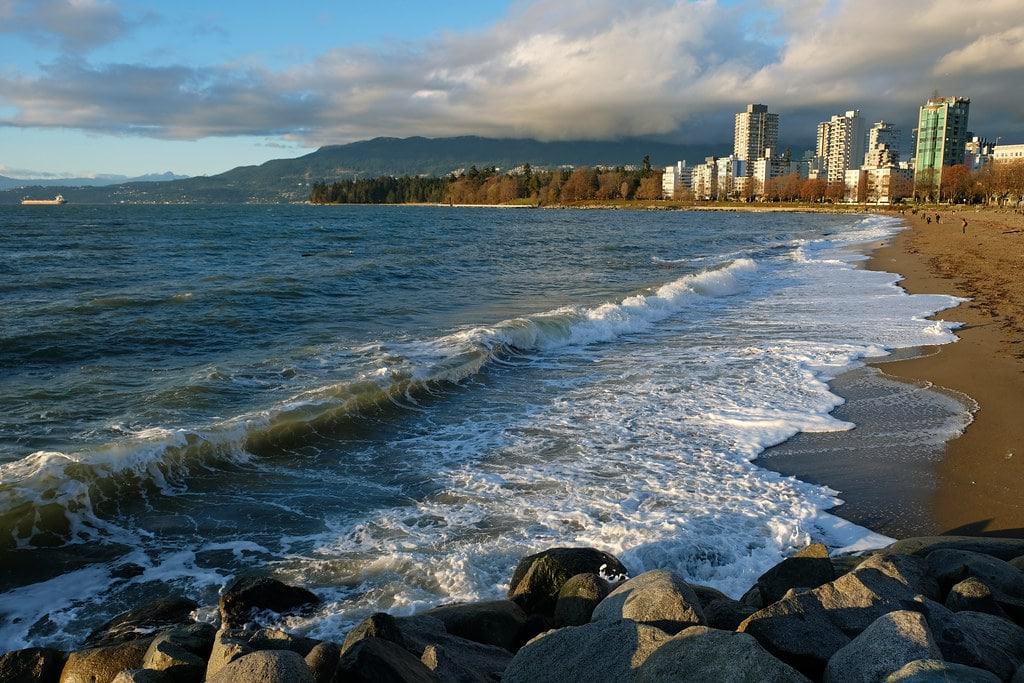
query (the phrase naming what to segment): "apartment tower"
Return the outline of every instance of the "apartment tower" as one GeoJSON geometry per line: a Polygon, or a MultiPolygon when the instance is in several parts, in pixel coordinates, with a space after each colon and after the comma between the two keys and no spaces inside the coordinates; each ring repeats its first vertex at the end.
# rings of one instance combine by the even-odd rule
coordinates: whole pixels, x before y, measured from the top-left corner
{"type": "Polygon", "coordinates": [[[864,161],[866,136],[864,119],[860,115],[859,110],[851,110],[842,115],[833,115],[830,120],[819,124],[816,152],[821,166],[826,172],[828,183],[845,183],[846,171],[860,168],[864,161]]]}
{"type": "Polygon", "coordinates": [[[769,113],[767,105],[761,104],[747,104],[746,111],[735,114],[734,151],[733,156],[738,159],[750,162],[763,156],[765,149],[773,149],[777,146],[779,115],[775,113],[769,113]]]}
{"type": "Polygon", "coordinates": [[[969,138],[967,130],[970,99],[962,97],[935,97],[930,99],[920,108],[915,157],[916,162],[915,169],[917,185],[937,186],[941,181],[941,172],[943,167],[964,164],[965,148],[969,138]]]}

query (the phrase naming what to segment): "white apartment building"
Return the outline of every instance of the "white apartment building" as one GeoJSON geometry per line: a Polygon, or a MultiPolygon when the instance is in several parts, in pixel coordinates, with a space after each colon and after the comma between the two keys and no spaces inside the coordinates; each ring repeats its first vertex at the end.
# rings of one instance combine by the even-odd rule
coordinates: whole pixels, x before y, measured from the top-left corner
{"type": "Polygon", "coordinates": [[[816,152],[829,183],[844,183],[846,171],[852,169],[858,169],[864,164],[866,139],[864,119],[860,115],[859,110],[851,110],[842,115],[833,115],[830,120],[819,124],[816,152]]]}
{"type": "Polygon", "coordinates": [[[913,185],[913,170],[909,164],[899,165],[894,164],[882,167],[863,166],[859,169],[848,170],[845,174],[845,201],[853,203],[862,201],[874,204],[889,204],[909,196],[913,185]]]}
{"type": "Polygon", "coordinates": [[[717,187],[716,199],[722,199],[730,197],[733,193],[742,192],[745,188],[742,179],[746,178],[746,161],[733,155],[716,159],[717,187]]]}
{"type": "Polygon", "coordinates": [[[684,189],[689,190],[691,185],[691,180],[692,168],[687,166],[686,161],[679,161],[673,166],[667,166],[664,171],[662,181],[663,198],[668,199],[672,199],[676,197],[677,192],[684,189]]]}
{"type": "Polygon", "coordinates": [[[718,174],[717,161],[716,157],[708,157],[703,164],[695,165],[691,170],[691,189],[696,199],[703,200],[713,199],[717,197],[718,183],[718,174]]]}
{"type": "Polygon", "coordinates": [[[993,149],[992,156],[992,160],[998,163],[1016,161],[1024,161],[1024,144],[1014,144],[1012,145],[996,145],[993,149]]]}
{"type": "Polygon", "coordinates": [[[977,171],[991,161],[993,150],[993,145],[983,138],[977,136],[974,136],[965,144],[964,165],[973,171],[977,171]]]}
{"type": "Polygon", "coordinates": [[[868,133],[868,139],[867,150],[864,165],[869,167],[880,168],[898,164],[900,160],[899,148],[900,136],[900,128],[883,120],[872,125],[868,133]]]}
{"type": "Polygon", "coordinates": [[[755,198],[763,195],[767,184],[770,180],[792,174],[796,174],[802,179],[808,178],[809,164],[805,161],[795,161],[773,156],[773,149],[767,148],[761,157],[754,160],[750,166],[753,185],[752,193],[755,198]]]}
{"type": "Polygon", "coordinates": [[[762,157],[766,149],[775,148],[777,144],[779,121],[779,114],[769,112],[766,104],[748,104],[745,111],[735,114],[734,145],[733,156],[741,160],[750,161],[762,157]]]}

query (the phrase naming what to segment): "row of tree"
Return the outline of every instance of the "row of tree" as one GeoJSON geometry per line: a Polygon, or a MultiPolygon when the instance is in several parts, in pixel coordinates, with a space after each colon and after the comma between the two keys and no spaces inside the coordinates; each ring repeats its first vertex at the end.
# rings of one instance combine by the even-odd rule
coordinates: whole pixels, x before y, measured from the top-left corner
{"type": "Polygon", "coordinates": [[[662,175],[651,168],[647,157],[639,169],[581,167],[573,169],[534,170],[527,164],[513,173],[502,173],[493,167],[478,169],[474,166],[466,171],[444,177],[383,177],[314,184],[309,198],[312,203],[364,203],[377,204],[410,203],[499,204],[523,202],[541,205],[584,202],[590,200],[653,200],[662,198],[662,175]]]}
{"type": "MultiPolygon", "coordinates": [[[[314,184],[309,198],[312,203],[398,204],[403,203],[502,204],[527,202],[536,205],[570,204],[598,200],[657,200],[662,198],[662,175],[651,168],[646,157],[641,168],[578,167],[574,169],[536,170],[527,165],[512,173],[502,173],[493,167],[478,169],[474,166],[466,171],[444,177],[411,176],[362,179],[314,184]]],[[[963,166],[944,167],[939,184],[925,173],[915,179],[896,175],[887,195],[929,201],[951,201],[959,203],[1000,202],[1024,199],[1024,161],[989,164],[975,172],[963,166]]],[[[823,179],[803,179],[795,173],[767,180],[756,192],[751,182],[723,199],[751,201],[755,196],[768,202],[839,202],[845,200],[846,188],[843,182],[830,183],[823,179]]],[[[688,201],[695,199],[689,188],[680,188],[672,199],[688,201]]],[[[873,201],[868,188],[859,188],[859,201],[873,201]]]]}

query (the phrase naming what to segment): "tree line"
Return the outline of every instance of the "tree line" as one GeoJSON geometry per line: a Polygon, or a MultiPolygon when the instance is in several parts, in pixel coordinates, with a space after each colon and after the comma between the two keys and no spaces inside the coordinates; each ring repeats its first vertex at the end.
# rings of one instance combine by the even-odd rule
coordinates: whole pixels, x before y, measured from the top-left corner
{"type": "MultiPolygon", "coordinates": [[[[386,176],[314,184],[308,200],[316,204],[394,204],[411,203],[492,204],[528,203],[536,205],[573,204],[596,200],[662,200],[662,172],[653,170],[647,157],[639,168],[613,167],[584,167],[541,170],[526,165],[508,174],[493,167],[475,168],[445,176],[386,176]]],[[[921,201],[949,201],[961,203],[1020,201],[1024,196],[1024,161],[990,163],[975,172],[963,165],[943,168],[939,184],[925,173],[915,179],[896,177],[893,195],[921,201]]],[[[795,173],[767,180],[757,193],[762,202],[842,202],[847,190],[842,182],[830,183],[823,179],[804,179],[795,173]]],[[[753,201],[754,187],[748,182],[743,190],[722,199],[753,201]]],[[[680,188],[672,199],[686,201],[695,200],[690,188],[680,188]]]]}
{"type": "Polygon", "coordinates": [[[442,177],[405,176],[347,180],[314,184],[309,197],[310,203],[358,203],[381,204],[414,203],[491,204],[526,203],[541,205],[577,203],[592,200],[653,200],[662,198],[662,174],[651,167],[646,156],[642,165],[636,169],[621,167],[582,167],[547,170],[533,169],[528,164],[511,173],[503,173],[493,166],[479,169],[474,166],[465,171],[442,177]]]}

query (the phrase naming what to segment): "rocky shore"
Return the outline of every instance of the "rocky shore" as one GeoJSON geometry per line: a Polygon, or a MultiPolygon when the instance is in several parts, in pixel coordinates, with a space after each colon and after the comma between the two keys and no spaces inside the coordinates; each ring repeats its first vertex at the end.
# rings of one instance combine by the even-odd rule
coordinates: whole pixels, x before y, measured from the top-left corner
{"type": "Polygon", "coordinates": [[[349,632],[342,643],[319,641],[264,626],[283,614],[300,613],[321,602],[315,593],[266,577],[240,577],[224,588],[219,603],[220,625],[195,621],[196,604],[184,598],[161,600],[120,615],[95,631],[72,653],[36,647],[0,655],[0,682],[123,683],[422,681],[559,681],[886,681],[1024,681],[1024,540],[943,536],[901,540],[878,552],[830,557],[824,545],[810,545],[763,574],[739,601],[708,587],[690,584],[668,571],[654,570],[632,577],[616,557],[592,548],[554,548],[522,559],[511,577],[507,600],[445,605],[411,616],[371,615],[349,632]]]}

